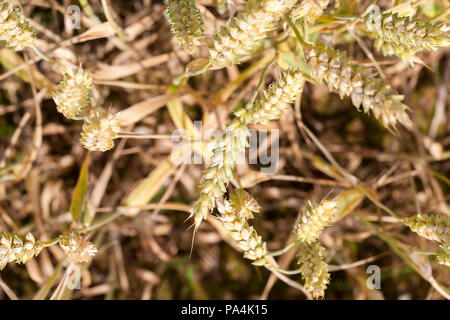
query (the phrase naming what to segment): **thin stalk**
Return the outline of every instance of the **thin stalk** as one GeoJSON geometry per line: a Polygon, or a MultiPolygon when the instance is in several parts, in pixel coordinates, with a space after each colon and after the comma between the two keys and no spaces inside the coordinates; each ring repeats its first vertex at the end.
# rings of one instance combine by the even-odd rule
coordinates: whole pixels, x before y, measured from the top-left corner
{"type": "Polygon", "coordinates": [[[302,272],[298,269],[294,270],[287,270],[280,268],[272,266],[271,268],[272,268],[277,271],[284,274],[289,275],[295,275],[300,273],[302,272]]]}
{"type": "Polygon", "coordinates": [[[446,298],[450,300],[450,289],[446,287],[434,279],[432,273],[428,274],[424,273],[418,265],[418,264],[413,261],[409,255],[408,252],[400,248],[401,243],[397,239],[393,238],[382,232],[373,224],[365,219],[361,215],[357,215],[361,222],[367,226],[370,229],[376,233],[378,237],[379,237],[388,244],[395,253],[406,262],[420,275],[433,286],[433,288],[446,298]]]}
{"type": "Polygon", "coordinates": [[[402,218],[399,216],[389,208],[373,197],[367,189],[365,189],[362,185],[358,185],[357,188],[360,191],[370,200],[379,207],[385,211],[393,217],[399,220],[400,221],[402,221],[402,218]]]}
{"type": "Polygon", "coordinates": [[[127,132],[119,132],[118,137],[118,138],[122,138],[143,139],[170,139],[174,136],[170,135],[154,134],[142,134],[127,132]]]}
{"type": "Polygon", "coordinates": [[[100,24],[101,22],[101,21],[92,9],[92,8],[88,2],[88,0],[79,0],[81,7],[82,5],[83,10],[90,19],[96,24],[100,24]]]}
{"type": "Polygon", "coordinates": [[[294,241],[292,242],[283,248],[279,250],[275,251],[268,252],[267,255],[272,257],[281,255],[285,253],[291,249],[298,241],[294,241]]]}
{"type": "Polygon", "coordinates": [[[114,30],[119,36],[123,41],[128,41],[129,39],[128,35],[123,31],[123,29],[116,24],[112,16],[110,11],[106,0],[101,0],[101,1],[104,11],[106,18],[114,30]]]}
{"type": "Polygon", "coordinates": [[[303,39],[299,31],[292,20],[288,15],[286,18],[289,24],[293,30],[295,34],[297,39],[300,43],[303,46],[307,44],[303,39]]]}

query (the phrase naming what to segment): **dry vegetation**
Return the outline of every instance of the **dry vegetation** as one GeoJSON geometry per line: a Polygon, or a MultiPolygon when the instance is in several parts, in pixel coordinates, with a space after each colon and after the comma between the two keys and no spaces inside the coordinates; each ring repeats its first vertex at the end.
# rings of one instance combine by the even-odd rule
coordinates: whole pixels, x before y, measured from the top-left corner
{"type": "Polygon", "coordinates": [[[4,299],[399,299],[450,299],[450,112],[448,95],[450,72],[448,21],[450,10],[449,0],[415,1],[378,1],[375,8],[367,0],[172,0],[168,2],[156,0],[17,0],[0,2],[0,235],[0,297],[4,299]],[[275,174],[262,174],[263,163],[237,164],[238,154],[244,152],[252,129],[258,131],[279,129],[279,139],[274,130],[258,148],[246,154],[251,160],[279,144],[279,168],[275,174]],[[381,267],[381,290],[368,289],[366,267],[373,264],[381,267]],[[73,18],[65,13],[70,5],[82,6],[79,30],[67,27],[73,18]],[[74,267],[80,267],[81,289],[68,289],[74,267]],[[214,128],[225,134],[222,141],[201,134],[214,128]],[[188,136],[183,145],[171,138],[176,129],[188,136]],[[203,163],[184,163],[181,159],[194,159],[203,163]]]}

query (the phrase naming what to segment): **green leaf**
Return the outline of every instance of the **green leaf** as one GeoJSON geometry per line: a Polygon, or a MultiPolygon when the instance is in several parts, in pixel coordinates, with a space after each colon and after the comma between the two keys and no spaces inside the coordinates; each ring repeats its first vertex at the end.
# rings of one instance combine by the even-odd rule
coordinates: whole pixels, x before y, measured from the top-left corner
{"type": "Polygon", "coordinates": [[[85,202],[86,193],[88,188],[88,175],[89,157],[89,153],[88,153],[82,165],[79,177],[76,186],[72,195],[72,199],[70,209],[74,223],[80,224],[81,220],[82,213],[85,202]]]}

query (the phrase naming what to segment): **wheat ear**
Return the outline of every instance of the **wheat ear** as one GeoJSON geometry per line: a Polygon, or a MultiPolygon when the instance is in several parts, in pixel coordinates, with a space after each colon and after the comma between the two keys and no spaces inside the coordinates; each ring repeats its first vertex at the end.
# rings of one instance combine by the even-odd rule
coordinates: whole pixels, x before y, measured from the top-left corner
{"type": "Polygon", "coordinates": [[[58,112],[62,113],[67,119],[75,119],[90,103],[92,95],[92,79],[90,75],[80,67],[76,70],[72,67],[69,66],[65,72],[62,79],[52,94],[53,99],[57,107],[58,112]]]}
{"type": "Polygon", "coordinates": [[[264,0],[248,4],[246,9],[233,18],[224,26],[220,27],[218,32],[213,37],[213,43],[209,48],[211,66],[214,68],[221,68],[239,63],[240,58],[247,55],[256,47],[260,44],[260,41],[267,37],[268,33],[276,28],[278,23],[281,19],[295,4],[297,0],[264,0]]]}
{"type": "Polygon", "coordinates": [[[101,108],[95,108],[90,112],[89,116],[84,119],[84,124],[83,124],[80,142],[85,148],[91,151],[101,151],[103,152],[112,149],[114,146],[114,139],[118,138],[118,135],[120,131],[120,126],[115,116],[101,108]]]}
{"type": "Polygon", "coordinates": [[[197,51],[197,47],[204,41],[204,27],[201,14],[195,4],[195,0],[169,0],[166,14],[169,22],[170,22],[172,31],[175,35],[176,40],[179,46],[184,49],[186,53],[193,54],[197,51]]]}
{"type": "Polygon", "coordinates": [[[236,241],[238,246],[244,253],[244,257],[250,260],[252,260],[254,265],[261,266],[265,265],[267,262],[265,257],[267,253],[266,244],[257,233],[254,228],[249,225],[248,220],[253,218],[254,213],[260,213],[260,208],[253,197],[248,193],[242,189],[236,189],[230,196],[229,201],[225,199],[223,204],[219,202],[217,203],[219,214],[220,212],[219,219],[222,223],[223,227],[229,232],[231,238],[236,241]]]}
{"type": "Polygon", "coordinates": [[[83,236],[77,233],[72,232],[68,234],[59,237],[59,245],[63,250],[66,254],[68,258],[71,262],[77,263],[81,263],[90,262],[97,252],[97,248],[94,244],[90,242],[85,240],[83,236]]]}
{"type": "Polygon", "coordinates": [[[360,64],[352,63],[348,56],[344,52],[332,49],[321,44],[312,45],[304,43],[305,61],[309,64],[311,75],[327,84],[329,89],[339,94],[342,99],[345,96],[350,96],[354,106],[359,110],[362,105],[364,113],[372,112],[376,119],[380,119],[386,127],[390,127],[399,122],[409,127],[411,123],[410,119],[407,113],[408,107],[402,103],[403,97],[379,78],[375,69],[366,67],[360,64]]]}

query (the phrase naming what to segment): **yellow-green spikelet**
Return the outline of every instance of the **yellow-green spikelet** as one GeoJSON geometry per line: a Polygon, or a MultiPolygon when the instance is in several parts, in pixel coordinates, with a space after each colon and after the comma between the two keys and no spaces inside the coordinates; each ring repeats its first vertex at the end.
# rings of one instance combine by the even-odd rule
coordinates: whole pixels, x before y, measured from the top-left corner
{"type": "Polygon", "coordinates": [[[19,9],[12,9],[8,3],[0,0],[0,41],[4,41],[6,46],[11,49],[17,51],[22,50],[26,47],[34,45],[34,41],[36,36],[33,28],[29,24],[28,20],[23,17],[20,13],[19,9]]]}
{"type": "Polygon", "coordinates": [[[168,6],[166,12],[169,23],[170,22],[172,31],[175,35],[176,40],[179,46],[184,49],[186,53],[193,54],[197,51],[197,47],[204,41],[204,27],[201,14],[195,4],[195,0],[169,0],[168,6]]]}
{"type": "Polygon", "coordinates": [[[365,113],[372,112],[376,119],[380,119],[386,127],[392,127],[398,122],[408,127],[412,123],[407,113],[408,107],[402,103],[403,96],[399,94],[382,80],[378,75],[376,70],[359,64],[352,63],[350,59],[343,51],[335,50],[321,44],[312,45],[307,43],[304,47],[305,55],[305,61],[309,64],[311,75],[321,81],[325,82],[330,90],[339,94],[342,99],[345,96],[350,96],[353,104],[360,111],[361,105],[365,113]]]}
{"type": "Polygon", "coordinates": [[[71,119],[76,118],[90,103],[92,95],[92,79],[90,75],[80,67],[77,71],[70,67],[65,73],[62,80],[52,94],[53,99],[57,107],[58,112],[62,113],[66,118],[71,119]]]}
{"type": "Polygon", "coordinates": [[[438,255],[436,257],[437,262],[440,264],[450,267],[450,248],[445,246],[441,246],[442,251],[440,251],[438,255]]]}
{"type": "Polygon", "coordinates": [[[324,296],[326,287],[329,283],[330,276],[328,272],[328,265],[323,259],[323,253],[325,249],[317,241],[312,243],[302,243],[299,250],[298,259],[298,264],[301,264],[300,269],[304,282],[305,289],[309,291],[312,295],[316,299],[324,296]]]}
{"type": "Polygon", "coordinates": [[[315,204],[308,201],[307,205],[300,210],[298,217],[293,230],[295,238],[300,241],[310,243],[316,241],[322,231],[334,218],[337,212],[337,203],[332,200],[322,200],[319,204],[315,204]]]}
{"type": "Polygon", "coordinates": [[[445,24],[433,24],[428,22],[424,22],[423,19],[400,16],[396,13],[382,13],[375,5],[366,17],[363,18],[367,29],[370,33],[371,37],[375,39],[375,46],[379,48],[385,55],[396,55],[408,63],[413,58],[414,54],[422,50],[435,50],[440,47],[448,47],[450,43],[449,27],[445,24]]]}
{"type": "Polygon", "coordinates": [[[226,125],[226,130],[221,140],[216,143],[214,148],[210,166],[205,170],[200,186],[200,195],[190,212],[195,221],[196,229],[215,207],[215,200],[221,197],[226,191],[226,186],[233,174],[232,171],[237,162],[238,156],[240,153],[244,152],[247,145],[247,138],[250,134],[247,125],[260,123],[265,124],[280,117],[289,109],[290,103],[294,102],[297,95],[302,92],[304,84],[304,78],[301,71],[288,70],[281,75],[277,81],[273,82],[258,100],[252,106],[242,107],[234,113],[236,117],[226,125]]]}
{"type": "Polygon", "coordinates": [[[114,139],[116,139],[120,130],[120,126],[114,115],[111,114],[100,108],[92,111],[83,124],[80,142],[87,149],[91,151],[106,151],[114,147],[114,139]]]}
{"type": "Polygon", "coordinates": [[[425,238],[434,241],[439,242],[446,245],[450,245],[450,218],[442,215],[437,215],[423,214],[421,213],[409,218],[404,218],[403,221],[412,231],[425,238]]]}
{"type": "Polygon", "coordinates": [[[21,235],[15,232],[0,232],[0,271],[10,262],[25,263],[40,253],[43,247],[43,243],[40,241],[36,241],[32,234],[28,233],[24,236],[21,235]]]}

